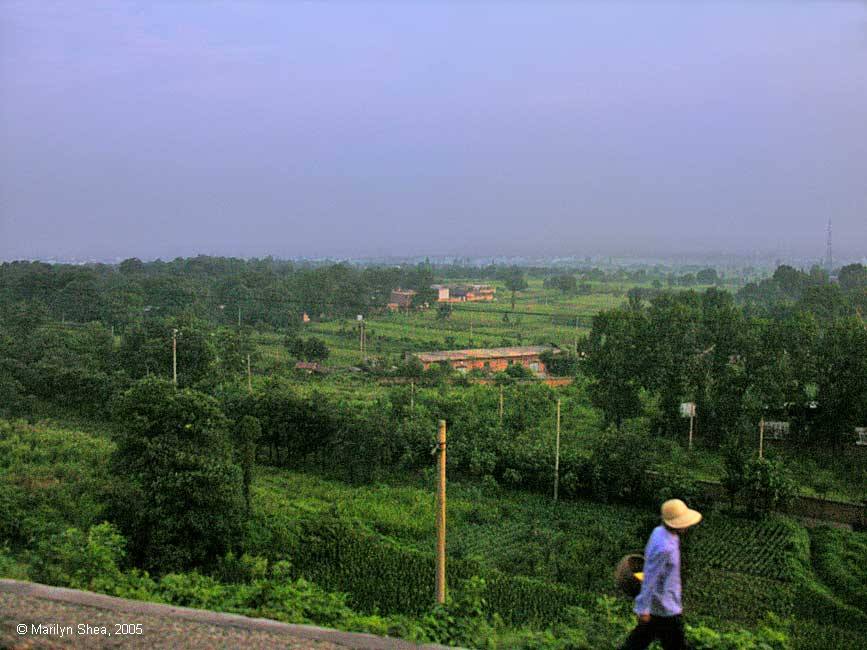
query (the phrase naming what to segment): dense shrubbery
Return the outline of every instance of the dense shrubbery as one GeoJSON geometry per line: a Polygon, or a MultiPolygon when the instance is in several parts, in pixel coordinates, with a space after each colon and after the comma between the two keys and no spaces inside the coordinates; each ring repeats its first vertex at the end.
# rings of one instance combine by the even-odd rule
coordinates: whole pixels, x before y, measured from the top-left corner
{"type": "Polygon", "coordinates": [[[116,480],[110,500],[110,514],[132,541],[131,554],[137,566],[164,572],[209,564],[237,543],[244,517],[243,469],[235,462],[235,454],[229,434],[229,424],[213,398],[188,389],[176,390],[168,381],[144,380],[125,393],[118,401],[116,413],[122,427],[112,462],[116,480]]]}
{"type": "Polygon", "coordinates": [[[104,515],[104,498],[109,482],[109,458],[114,446],[107,440],[97,435],[0,420],[0,544],[9,544],[14,550],[30,546],[38,541],[72,526],[86,529],[104,515]]]}

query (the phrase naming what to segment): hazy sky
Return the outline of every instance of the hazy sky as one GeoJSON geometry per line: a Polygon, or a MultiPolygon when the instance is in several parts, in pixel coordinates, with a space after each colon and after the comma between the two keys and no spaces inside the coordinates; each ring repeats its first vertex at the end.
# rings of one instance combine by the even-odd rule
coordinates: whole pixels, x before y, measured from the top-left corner
{"type": "Polygon", "coordinates": [[[71,256],[116,257],[208,254],[342,256],[426,254],[653,254],[690,251],[776,251],[782,254],[823,256],[827,218],[833,218],[836,252],[854,257],[867,256],[867,4],[860,2],[500,2],[418,0],[414,2],[106,2],[0,2],[0,259],[71,256]]]}

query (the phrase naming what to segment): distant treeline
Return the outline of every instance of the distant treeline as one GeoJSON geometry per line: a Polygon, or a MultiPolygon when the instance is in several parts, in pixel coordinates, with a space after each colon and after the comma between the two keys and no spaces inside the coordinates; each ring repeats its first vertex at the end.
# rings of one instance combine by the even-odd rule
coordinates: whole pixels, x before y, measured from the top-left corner
{"type": "Polygon", "coordinates": [[[304,313],[314,316],[351,317],[385,305],[392,289],[399,287],[419,290],[426,296],[434,279],[432,266],[423,264],[409,267],[358,267],[347,264],[312,266],[270,259],[246,260],[200,256],[164,262],[160,261],[144,263],[137,259],[128,259],[117,265],[51,265],[39,262],[17,262],[0,265],[0,306],[25,301],[30,309],[42,309],[52,320],[82,322],[100,321],[120,329],[150,317],[169,317],[183,313],[216,324],[267,325],[273,327],[285,327],[299,322],[304,313]]]}
{"type": "Polygon", "coordinates": [[[589,267],[566,271],[542,267],[434,265],[358,266],[346,263],[328,264],[301,264],[269,258],[248,260],[201,256],[174,260],[146,262],[133,258],[116,265],[101,264],[79,265],[18,262],[0,264],[0,306],[26,301],[29,309],[43,310],[49,319],[82,323],[96,321],[121,329],[152,316],[169,317],[184,313],[215,324],[241,324],[259,326],[284,327],[297,323],[305,312],[312,317],[351,317],[384,307],[393,288],[418,290],[418,304],[436,299],[429,286],[437,280],[448,281],[464,280],[502,283],[506,289],[523,286],[520,279],[527,275],[545,279],[547,286],[557,286],[565,291],[576,290],[590,282],[653,283],[655,287],[712,284],[722,281],[713,268],[680,275],[655,269],[605,271],[589,267]]]}
{"type": "Polygon", "coordinates": [[[686,425],[678,416],[680,402],[696,402],[702,435],[723,442],[754,433],[761,418],[790,421],[794,436],[830,444],[854,440],[854,428],[867,426],[867,325],[862,317],[867,310],[867,267],[853,265],[842,268],[837,283],[781,265],[770,279],[743,287],[736,296],[713,287],[705,292],[631,289],[624,307],[599,313],[583,346],[587,358],[586,371],[594,379],[589,389],[592,402],[604,411],[607,421],[618,426],[635,417],[650,417],[657,432],[681,432],[686,425]]]}

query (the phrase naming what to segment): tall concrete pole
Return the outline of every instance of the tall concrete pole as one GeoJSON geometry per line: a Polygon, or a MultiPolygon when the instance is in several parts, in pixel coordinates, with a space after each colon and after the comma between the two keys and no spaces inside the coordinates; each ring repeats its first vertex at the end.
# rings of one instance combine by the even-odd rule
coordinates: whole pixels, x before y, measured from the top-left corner
{"type": "Polygon", "coordinates": [[[439,477],[437,499],[437,549],[436,572],[436,597],[437,603],[444,604],[446,597],[446,557],[445,553],[446,545],[446,420],[440,420],[438,432],[439,466],[439,477]]]}
{"type": "Polygon", "coordinates": [[[561,424],[561,401],[558,397],[557,403],[556,422],[555,464],[554,487],[554,501],[556,502],[558,499],[559,473],[560,436],[561,424]]]}
{"type": "Polygon", "coordinates": [[[172,330],[172,345],[173,367],[173,384],[177,387],[177,335],[178,331],[176,328],[172,330]]]}

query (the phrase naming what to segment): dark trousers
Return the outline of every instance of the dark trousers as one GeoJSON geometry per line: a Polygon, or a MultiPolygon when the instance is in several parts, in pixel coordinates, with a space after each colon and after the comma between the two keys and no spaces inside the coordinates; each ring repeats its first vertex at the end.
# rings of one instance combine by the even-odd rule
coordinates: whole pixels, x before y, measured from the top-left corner
{"type": "Polygon", "coordinates": [[[687,650],[682,617],[678,616],[666,617],[651,616],[650,622],[644,623],[639,622],[619,650],[644,650],[655,640],[660,640],[663,650],[687,650]]]}

